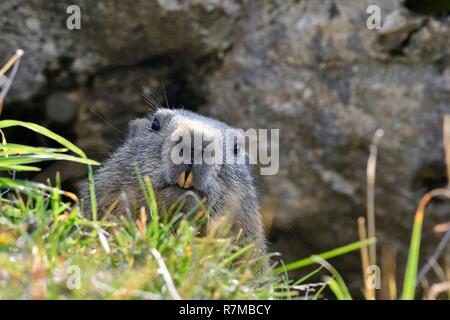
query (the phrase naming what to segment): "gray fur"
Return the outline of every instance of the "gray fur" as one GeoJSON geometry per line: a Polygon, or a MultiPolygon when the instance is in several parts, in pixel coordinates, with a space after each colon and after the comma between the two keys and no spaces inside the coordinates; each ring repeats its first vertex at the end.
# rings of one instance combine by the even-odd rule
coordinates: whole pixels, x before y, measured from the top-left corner
{"type": "MultiPolygon", "coordinates": [[[[117,206],[113,213],[117,215],[125,213],[126,206],[133,203],[136,209],[145,204],[136,176],[134,162],[137,165],[142,175],[150,178],[158,203],[159,207],[169,207],[185,193],[186,189],[178,188],[177,183],[179,175],[186,165],[174,165],[170,157],[170,153],[175,142],[171,142],[171,136],[178,130],[199,131],[213,140],[215,135],[220,134],[224,135],[224,131],[232,128],[220,121],[199,115],[190,111],[167,109],[162,108],[142,119],[133,120],[129,127],[129,134],[124,143],[106,159],[97,171],[94,177],[99,213],[100,217],[117,200],[117,206]],[[154,117],[158,117],[161,127],[159,132],[153,131],[151,127],[154,117]],[[216,129],[211,133],[210,128],[216,129]]],[[[233,231],[237,232],[242,228],[242,234],[245,238],[255,240],[258,246],[257,252],[262,255],[265,251],[265,243],[255,186],[248,164],[225,164],[218,165],[196,164],[192,165],[194,192],[201,198],[206,198],[207,206],[211,206],[211,218],[226,215],[231,218],[233,231]]],[[[85,205],[85,212],[89,212],[89,189],[84,188],[83,196],[85,205]]],[[[193,197],[186,197],[187,206],[191,207],[197,203],[193,197]]]]}

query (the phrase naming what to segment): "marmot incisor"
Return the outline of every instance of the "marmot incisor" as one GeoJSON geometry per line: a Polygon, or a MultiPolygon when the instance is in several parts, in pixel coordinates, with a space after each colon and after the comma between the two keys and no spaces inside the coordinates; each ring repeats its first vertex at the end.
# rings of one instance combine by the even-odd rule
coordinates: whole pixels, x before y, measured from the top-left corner
{"type": "MultiPolygon", "coordinates": [[[[210,140],[215,138],[214,135],[225,135],[225,130],[236,130],[224,123],[186,110],[161,108],[141,119],[137,119],[130,122],[128,136],[123,144],[106,159],[94,176],[99,215],[101,216],[113,203],[119,199],[114,214],[124,214],[126,205],[134,204],[138,208],[145,205],[145,200],[137,180],[135,166],[137,165],[142,175],[150,178],[159,207],[168,207],[176,201],[188,190],[195,193],[202,199],[206,199],[206,207],[212,208],[209,213],[211,217],[226,215],[230,217],[233,232],[238,232],[242,229],[242,235],[254,241],[257,245],[256,252],[260,254],[265,254],[265,240],[254,182],[248,164],[243,164],[223,162],[219,164],[184,164],[176,165],[171,160],[171,151],[176,142],[172,141],[173,133],[183,131],[192,134],[200,134],[210,140]],[[127,201],[123,200],[123,192],[126,196],[127,201]]],[[[85,212],[89,212],[89,192],[86,188],[84,195],[85,212]]],[[[198,202],[192,197],[186,197],[186,205],[191,208],[198,202]]],[[[201,144],[200,148],[206,147],[201,144]]]]}

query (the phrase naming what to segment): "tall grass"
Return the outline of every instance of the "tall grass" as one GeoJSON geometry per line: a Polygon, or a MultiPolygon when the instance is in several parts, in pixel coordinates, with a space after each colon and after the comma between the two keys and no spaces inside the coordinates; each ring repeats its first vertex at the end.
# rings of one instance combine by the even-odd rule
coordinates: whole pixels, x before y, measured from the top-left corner
{"type": "MultiPolygon", "coordinates": [[[[105,299],[265,299],[289,298],[319,299],[327,287],[337,299],[352,299],[343,277],[330,263],[330,259],[361,249],[363,265],[376,264],[376,252],[374,194],[376,155],[379,138],[374,141],[368,167],[368,211],[369,231],[365,230],[365,223],[359,222],[360,241],[289,263],[266,268],[273,255],[254,256],[252,244],[243,246],[241,238],[215,230],[227,228],[219,225],[204,236],[200,236],[207,222],[208,210],[199,202],[198,207],[185,211],[182,200],[169,208],[159,208],[149,178],[136,173],[147,205],[119,216],[106,215],[98,220],[92,167],[99,164],[88,158],[84,152],[68,140],[37,124],[13,120],[0,120],[0,172],[40,171],[38,163],[45,161],[70,161],[87,165],[91,197],[92,219],[85,219],[76,194],[62,190],[58,175],[53,183],[42,184],[10,177],[0,177],[0,299],[105,299]],[[18,126],[31,130],[60,144],[60,148],[38,147],[8,143],[5,131],[9,128],[18,126]],[[317,264],[316,269],[296,281],[289,279],[287,272],[300,269],[317,264]],[[323,282],[307,283],[325,271],[323,282]]],[[[450,197],[449,188],[430,191],[421,199],[415,217],[403,287],[402,299],[415,299],[422,227],[426,205],[436,196],[450,197]]],[[[1,71],[16,70],[21,57],[16,54],[1,71]]],[[[450,173],[450,127],[446,128],[446,150],[448,169],[450,173]]],[[[367,276],[364,272],[364,284],[367,299],[375,298],[375,292],[367,290],[367,276]]],[[[435,286],[432,296],[436,297],[445,285],[435,286]]],[[[5,94],[2,90],[1,108],[5,94]]]]}
{"type": "MultiPolygon", "coordinates": [[[[404,281],[403,288],[402,298],[407,300],[414,299],[416,291],[417,279],[417,274],[419,265],[420,247],[423,222],[427,205],[436,197],[445,197],[450,199],[450,180],[449,180],[447,188],[437,188],[426,193],[420,200],[415,214],[410,245],[404,281]]],[[[444,134],[444,147],[446,159],[448,179],[450,179],[450,118],[448,115],[444,117],[443,136],[444,134]]],[[[449,293],[449,300],[450,298],[450,291],[449,293]]]]}
{"type": "MultiPolygon", "coordinates": [[[[311,277],[305,277],[295,283],[286,277],[285,272],[308,266],[318,262],[314,256],[272,270],[262,267],[270,257],[254,257],[252,244],[243,247],[233,236],[218,238],[212,233],[205,237],[198,236],[205,222],[206,208],[199,208],[183,213],[181,204],[173,211],[161,215],[148,177],[142,177],[136,172],[148,205],[130,216],[111,217],[107,220],[88,220],[83,217],[76,195],[62,190],[57,176],[56,185],[42,184],[6,177],[0,178],[0,188],[13,190],[0,199],[0,269],[8,281],[0,283],[0,298],[33,298],[37,299],[84,298],[142,298],[163,299],[167,298],[266,299],[302,297],[296,288],[311,277]],[[97,278],[104,273],[109,278],[103,281],[97,278]]],[[[1,120],[0,125],[2,136],[0,170],[31,171],[41,170],[36,166],[31,166],[43,161],[62,160],[76,162],[91,166],[99,164],[86,157],[85,153],[69,141],[41,126],[31,123],[12,120],[1,120]],[[3,130],[15,126],[21,126],[43,135],[61,144],[61,148],[34,147],[8,143],[3,130]]],[[[330,259],[374,242],[374,238],[317,255],[322,259],[330,259]]],[[[327,282],[334,292],[335,286],[332,277],[327,282]]]]}
{"type": "MultiPolygon", "coordinates": [[[[171,212],[159,209],[148,177],[141,178],[137,172],[148,205],[129,216],[125,215],[99,220],[84,219],[76,195],[61,190],[58,177],[54,186],[7,178],[0,178],[0,187],[17,190],[0,199],[0,275],[4,281],[0,281],[0,298],[65,299],[95,298],[120,299],[267,299],[302,297],[297,287],[314,275],[307,276],[295,282],[286,277],[284,271],[297,269],[315,263],[314,259],[310,258],[272,270],[262,267],[271,256],[255,257],[252,244],[242,247],[240,241],[232,236],[217,238],[214,232],[202,237],[198,235],[206,222],[204,208],[183,212],[182,202],[171,212]]],[[[7,143],[4,137],[2,146],[0,164],[7,166],[8,170],[26,171],[40,169],[27,167],[40,161],[59,160],[73,161],[89,165],[98,165],[95,161],[89,160],[70,142],[40,126],[17,121],[3,120],[0,124],[1,129],[17,125],[31,129],[62,144],[62,148],[51,148],[33,147],[7,143]],[[68,150],[82,156],[68,155],[68,150]]],[[[327,259],[352,251],[373,242],[369,240],[364,243],[357,243],[318,255],[327,259]]]]}
{"type": "MultiPolygon", "coordinates": [[[[203,238],[198,235],[204,226],[207,209],[199,207],[183,213],[182,202],[171,211],[158,207],[150,180],[137,172],[138,179],[148,204],[131,215],[114,216],[100,220],[84,218],[76,195],[62,190],[57,176],[55,185],[37,183],[6,177],[0,178],[0,188],[10,190],[0,201],[0,299],[11,298],[30,298],[34,299],[99,298],[176,299],[180,298],[199,299],[266,299],[303,297],[296,288],[311,277],[305,277],[295,282],[285,276],[285,270],[293,270],[316,263],[312,257],[273,270],[263,267],[271,256],[255,257],[252,244],[242,247],[240,241],[232,235],[218,237],[212,232],[203,238]]],[[[99,164],[87,158],[84,152],[67,140],[43,127],[32,123],[12,120],[1,120],[2,144],[0,148],[0,170],[29,171],[41,170],[36,164],[43,161],[65,160],[93,166],[99,164]],[[4,130],[15,126],[26,127],[61,144],[61,148],[35,147],[8,143],[4,130]]],[[[324,253],[318,256],[327,259],[352,251],[373,242],[368,240],[324,253]]]]}

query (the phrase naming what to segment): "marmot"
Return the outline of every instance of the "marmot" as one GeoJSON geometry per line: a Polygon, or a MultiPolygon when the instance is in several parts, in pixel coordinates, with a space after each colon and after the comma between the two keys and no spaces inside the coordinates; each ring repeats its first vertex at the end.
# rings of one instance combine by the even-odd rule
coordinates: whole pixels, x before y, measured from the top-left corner
{"type": "MultiPolygon", "coordinates": [[[[234,163],[223,162],[218,164],[192,163],[173,164],[171,153],[176,142],[175,134],[185,133],[201,135],[206,140],[218,139],[225,142],[225,131],[237,130],[222,122],[187,110],[160,108],[144,117],[130,122],[128,135],[123,144],[107,158],[96,172],[94,177],[99,216],[105,213],[111,205],[119,200],[112,214],[124,214],[126,206],[133,204],[138,208],[146,204],[137,179],[136,165],[142,175],[150,178],[159,207],[168,207],[178,200],[188,190],[193,192],[206,201],[205,207],[211,208],[209,214],[211,218],[226,215],[231,218],[232,232],[241,232],[243,237],[256,242],[256,254],[264,254],[266,248],[256,190],[248,162],[234,163]]],[[[89,191],[86,187],[83,193],[85,212],[89,212],[89,191]]],[[[186,197],[186,206],[191,207],[198,203],[193,197],[186,197]]],[[[205,142],[193,147],[192,152],[204,152],[205,142]]],[[[239,145],[234,145],[234,152],[238,152],[239,145]]]]}

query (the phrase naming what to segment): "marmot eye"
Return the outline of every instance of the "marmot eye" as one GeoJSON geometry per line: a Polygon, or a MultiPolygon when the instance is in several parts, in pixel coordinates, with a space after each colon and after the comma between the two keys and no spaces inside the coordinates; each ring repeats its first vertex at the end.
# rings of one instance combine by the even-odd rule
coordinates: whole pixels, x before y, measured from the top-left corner
{"type": "Polygon", "coordinates": [[[156,117],[153,121],[152,126],[151,124],[151,129],[155,131],[159,131],[161,128],[159,120],[156,117]]]}

